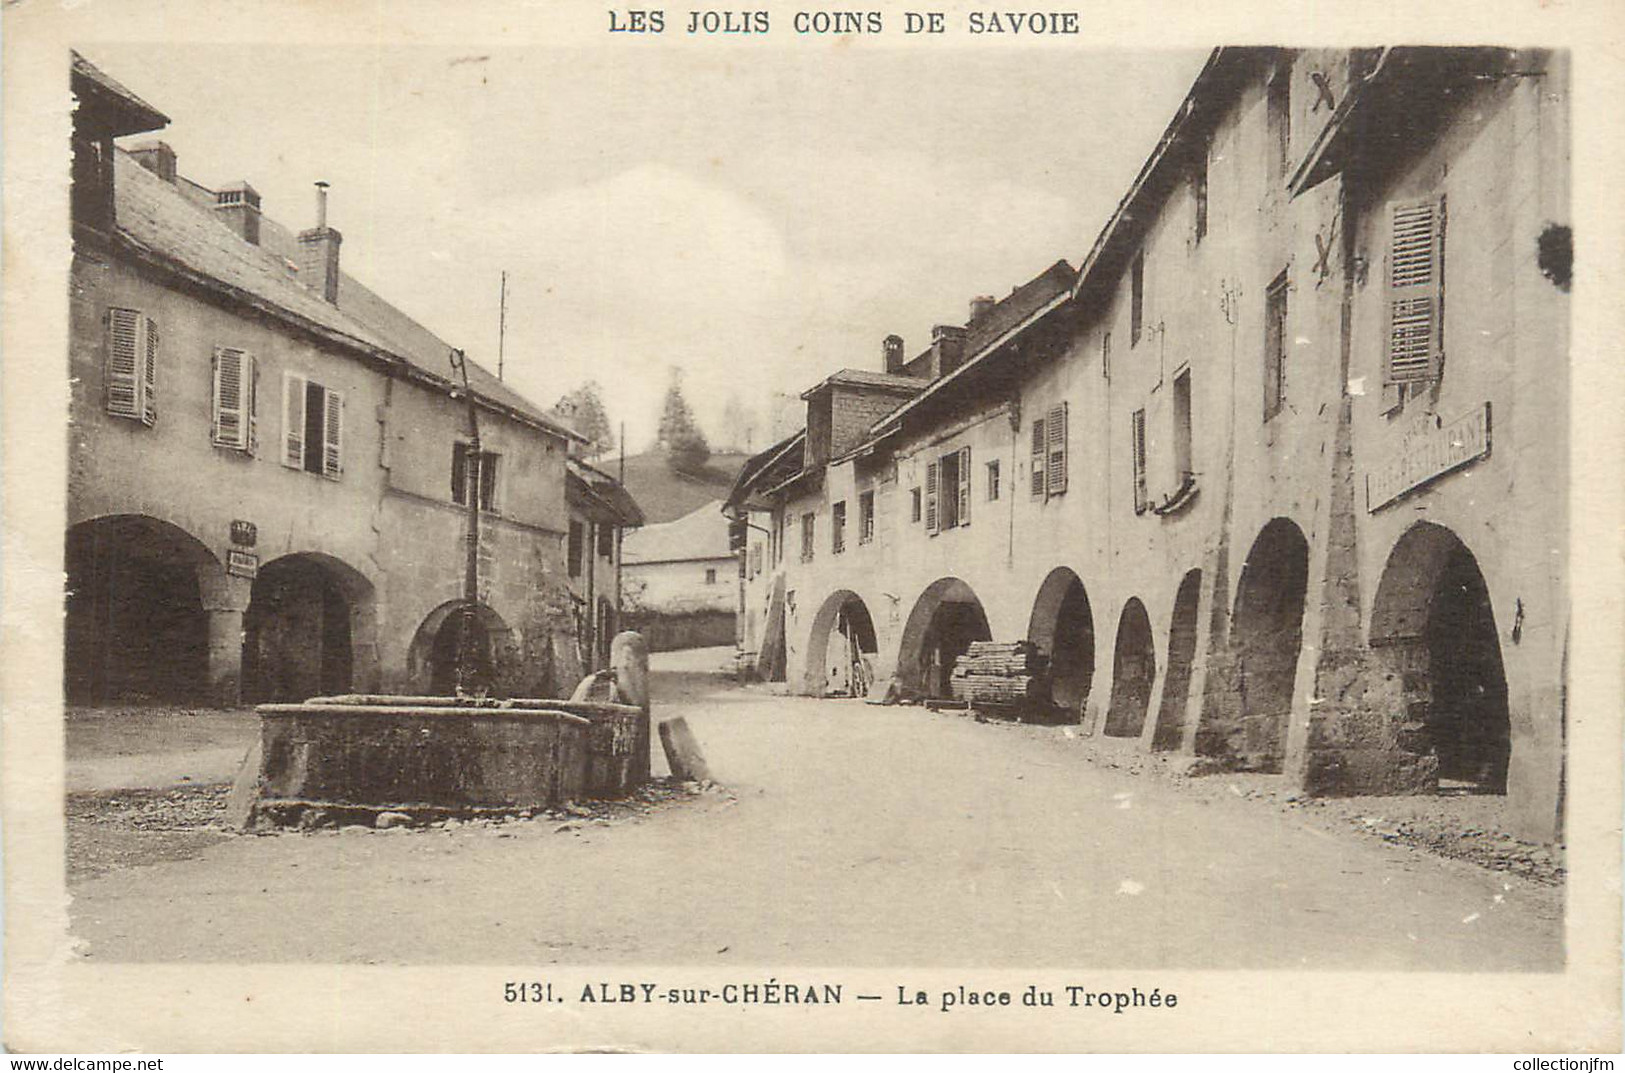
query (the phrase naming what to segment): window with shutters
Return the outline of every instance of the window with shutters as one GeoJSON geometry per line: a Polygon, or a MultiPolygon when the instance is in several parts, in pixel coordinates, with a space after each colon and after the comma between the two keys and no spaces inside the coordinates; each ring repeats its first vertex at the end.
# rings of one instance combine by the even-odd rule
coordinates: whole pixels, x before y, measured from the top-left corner
{"type": "Polygon", "coordinates": [[[995,501],[999,499],[1001,490],[1000,462],[996,459],[985,464],[986,482],[986,500],[995,501]]]}
{"type": "Polygon", "coordinates": [[[837,554],[844,552],[845,544],[846,512],[846,503],[843,501],[835,503],[832,507],[832,553],[837,554]]]}
{"type": "Polygon", "coordinates": [[[1445,206],[1442,197],[1395,203],[1390,206],[1390,246],[1387,270],[1388,340],[1384,371],[1384,384],[1413,384],[1436,380],[1441,375],[1443,355],[1442,289],[1445,206]]]}
{"type": "Polygon", "coordinates": [[[1134,489],[1134,508],[1136,514],[1143,514],[1148,508],[1148,500],[1146,470],[1146,448],[1145,409],[1140,409],[1133,412],[1131,423],[1131,458],[1134,489]]]}
{"type": "Polygon", "coordinates": [[[1137,346],[1141,339],[1143,326],[1144,310],[1144,280],[1145,258],[1143,249],[1137,253],[1133,261],[1131,271],[1130,317],[1131,347],[1137,346]]]}
{"type": "Polygon", "coordinates": [[[1067,449],[1068,415],[1067,404],[1063,402],[1051,408],[1046,418],[1046,444],[1047,454],[1045,468],[1046,485],[1045,496],[1054,496],[1064,493],[1067,485],[1068,469],[1067,449]]]}
{"type": "Polygon", "coordinates": [[[153,321],[139,310],[111,308],[106,317],[108,339],[104,376],[105,408],[111,416],[135,420],[152,427],[156,419],[156,374],[159,346],[158,330],[153,321]]]}
{"type": "Polygon", "coordinates": [[[860,494],[859,504],[860,508],[860,520],[859,541],[861,545],[873,542],[875,530],[875,493],[871,490],[860,494]]]}
{"type": "Polygon", "coordinates": [[[597,553],[600,558],[613,559],[615,527],[608,524],[599,523],[596,530],[597,548],[597,553]]]}
{"type": "Polygon", "coordinates": [[[1041,418],[1031,423],[1030,460],[1029,472],[1030,476],[1030,494],[1034,497],[1043,496],[1046,488],[1045,471],[1046,445],[1046,420],[1041,418]]]}
{"type": "Polygon", "coordinates": [[[927,530],[934,533],[967,525],[970,521],[972,482],[970,447],[963,447],[943,455],[928,465],[926,500],[927,530]]]}
{"type": "Polygon", "coordinates": [[[801,562],[810,562],[814,560],[815,544],[815,527],[816,515],[810,511],[801,516],[801,562]]]}
{"type": "Polygon", "coordinates": [[[344,409],[344,398],[342,394],[297,374],[285,373],[283,383],[283,465],[337,480],[342,477],[344,409]]]}
{"type": "Polygon", "coordinates": [[[573,519],[569,522],[567,538],[567,574],[573,578],[580,577],[583,572],[583,555],[585,543],[585,529],[583,523],[573,519]]]}
{"type": "Polygon", "coordinates": [[[926,531],[930,535],[935,535],[939,530],[939,497],[940,465],[938,461],[930,461],[927,465],[924,495],[925,500],[924,517],[926,531]]]}
{"type": "Polygon", "coordinates": [[[1264,390],[1263,417],[1267,422],[1282,410],[1285,404],[1287,372],[1286,364],[1287,348],[1288,279],[1285,270],[1270,284],[1266,292],[1264,359],[1264,390]]]}
{"type": "Polygon", "coordinates": [[[478,484],[478,502],[481,510],[492,511],[496,510],[496,495],[500,456],[493,452],[481,451],[476,458],[469,444],[460,442],[453,445],[451,488],[453,501],[459,505],[467,506],[469,489],[476,479],[476,469],[478,484]]]}
{"type": "Polygon", "coordinates": [[[1173,389],[1173,418],[1174,478],[1178,489],[1185,489],[1194,479],[1195,474],[1192,453],[1192,418],[1191,371],[1187,368],[1175,377],[1173,389]]]}
{"type": "Polygon", "coordinates": [[[212,441],[215,446],[252,454],[257,444],[257,366],[254,356],[240,349],[218,346],[214,351],[213,370],[212,441]]]}

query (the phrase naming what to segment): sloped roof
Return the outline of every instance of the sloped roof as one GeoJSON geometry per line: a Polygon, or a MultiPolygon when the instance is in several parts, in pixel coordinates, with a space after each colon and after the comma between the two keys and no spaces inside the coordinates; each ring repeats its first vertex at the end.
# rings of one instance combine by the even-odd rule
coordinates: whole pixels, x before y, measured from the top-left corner
{"type": "Polygon", "coordinates": [[[99,94],[103,103],[121,122],[110,132],[115,136],[144,132],[167,125],[169,118],[75,51],[71,51],[71,80],[75,94],[83,98],[91,94],[99,94]]]}
{"type": "MultiPolygon", "coordinates": [[[[215,216],[195,194],[191,196],[147,170],[121,150],[115,156],[115,210],[120,234],[142,249],[251,298],[315,324],[384,358],[403,362],[421,376],[452,389],[448,343],[349,276],[341,274],[337,306],[329,303],[297,277],[297,238],[276,222],[262,218],[260,246],[248,242],[215,216]]],[[[523,420],[568,438],[581,439],[580,435],[471,360],[467,364],[474,396],[523,420]]]]}
{"type": "Polygon", "coordinates": [[[802,399],[809,399],[837,385],[864,388],[902,396],[912,395],[926,387],[929,381],[922,377],[914,377],[860,369],[842,368],[802,393],[802,399]]]}
{"type": "MultiPolygon", "coordinates": [[[[705,465],[696,471],[681,471],[671,468],[669,454],[659,449],[625,458],[624,481],[627,491],[636,499],[649,524],[661,524],[685,517],[699,508],[726,496],[747,456],[741,453],[723,452],[713,453],[705,465]]],[[[604,460],[605,468],[612,472],[618,470],[619,462],[604,460]]]]}
{"type": "Polygon", "coordinates": [[[624,564],[730,559],[735,555],[729,546],[729,520],[722,512],[722,500],[714,499],[676,521],[646,527],[629,533],[625,536],[622,547],[624,564]]]}
{"type": "Polygon", "coordinates": [[[624,527],[641,526],[644,522],[644,515],[635,500],[622,485],[607,474],[578,458],[571,457],[566,459],[567,473],[567,497],[571,505],[582,510],[596,521],[603,521],[624,527]]]}

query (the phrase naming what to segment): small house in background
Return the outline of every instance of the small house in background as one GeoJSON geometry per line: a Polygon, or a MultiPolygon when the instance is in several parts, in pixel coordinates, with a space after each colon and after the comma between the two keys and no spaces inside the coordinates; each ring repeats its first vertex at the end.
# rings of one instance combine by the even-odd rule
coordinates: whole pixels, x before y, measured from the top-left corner
{"type": "Polygon", "coordinates": [[[676,520],[629,532],[623,541],[622,598],[624,626],[644,634],[653,652],[734,644],[740,590],[737,580],[739,561],[730,541],[729,527],[720,499],[714,499],[676,520]]]}
{"type": "Polygon", "coordinates": [[[568,457],[566,491],[570,517],[566,548],[566,565],[583,668],[598,670],[608,666],[610,642],[619,630],[621,607],[621,572],[623,531],[643,524],[644,517],[637,503],[619,482],[580,458],[568,457]]]}

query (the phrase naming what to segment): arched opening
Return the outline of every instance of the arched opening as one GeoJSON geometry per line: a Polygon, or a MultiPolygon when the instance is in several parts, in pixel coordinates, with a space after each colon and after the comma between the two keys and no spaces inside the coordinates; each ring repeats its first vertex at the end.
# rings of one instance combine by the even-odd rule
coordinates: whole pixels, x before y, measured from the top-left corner
{"type": "Polygon", "coordinates": [[[336,558],[318,553],[298,553],[281,557],[262,566],[255,578],[243,624],[243,696],[250,702],[287,702],[352,691],[355,671],[354,636],[356,614],[372,597],[372,586],[360,573],[336,558]]]}
{"type": "Polygon", "coordinates": [[[900,648],[897,674],[899,685],[904,692],[933,699],[951,698],[950,677],[955,660],[966,652],[972,642],[992,639],[985,613],[979,600],[969,586],[958,578],[949,577],[933,582],[919,597],[906,623],[900,648]]]}
{"type": "Polygon", "coordinates": [[[1407,530],[1390,554],[1379,584],[1373,609],[1370,640],[1374,657],[1389,671],[1400,689],[1404,723],[1411,729],[1411,746],[1436,756],[1440,790],[1504,794],[1510,753],[1510,714],[1500,644],[1487,586],[1474,556],[1451,530],[1423,521],[1407,530]]]}
{"type": "Polygon", "coordinates": [[[1238,583],[1231,639],[1234,679],[1230,700],[1235,721],[1225,750],[1241,767],[1274,773],[1283,769],[1286,731],[1291,715],[1295,676],[1300,653],[1308,573],[1308,543],[1296,523],[1278,517],[1265,526],[1251,548],[1238,583]]]}
{"type": "Polygon", "coordinates": [[[1059,567],[1051,571],[1040,588],[1029,623],[1028,637],[1047,658],[1049,664],[1051,703],[1072,714],[1074,722],[1081,719],[1091,690],[1095,661],[1095,638],[1091,606],[1083,583],[1070,568],[1059,567]]]}
{"type": "Polygon", "coordinates": [[[810,632],[805,673],[804,692],[814,696],[864,696],[873,683],[874,661],[878,648],[875,630],[870,612],[860,597],[848,590],[838,590],[826,599],[815,616],[810,632]]]}
{"type": "Polygon", "coordinates": [[[467,604],[459,600],[442,604],[428,615],[417,631],[408,651],[408,676],[415,692],[437,695],[454,695],[460,686],[465,692],[499,695],[504,680],[502,673],[511,635],[508,626],[496,612],[484,604],[467,604]]]}
{"type": "Polygon", "coordinates": [[[119,515],[84,521],[68,529],[65,548],[67,581],[63,688],[70,703],[189,703],[206,699],[208,684],[208,620],[201,598],[199,571],[219,571],[218,561],[199,540],[174,525],[147,516],[119,515]]]}
{"type": "Polygon", "coordinates": [[[1143,731],[1156,671],[1154,644],[1148,615],[1141,600],[1131,597],[1125,605],[1119,621],[1114,652],[1112,687],[1104,734],[1116,737],[1138,737],[1143,731]]]}
{"type": "Polygon", "coordinates": [[[1198,611],[1202,571],[1194,569],[1186,573],[1177,592],[1170,625],[1166,674],[1152,740],[1152,749],[1162,751],[1178,749],[1183,739],[1191,673],[1197,642],[1198,611]]]}

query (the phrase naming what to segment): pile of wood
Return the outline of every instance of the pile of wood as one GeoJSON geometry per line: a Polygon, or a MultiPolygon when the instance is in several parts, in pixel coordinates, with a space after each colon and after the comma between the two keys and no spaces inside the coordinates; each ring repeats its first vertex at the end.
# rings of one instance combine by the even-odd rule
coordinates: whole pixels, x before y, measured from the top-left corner
{"type": "Polygon", "coordinates": [[[965,654],[955,661],[950,683],[954,697],[974,708],[1002,710],[1034,708],[1049,703],[1049,691],[1047,659],[1030,641],[1007,642],[974,641],[965,654]]]}

